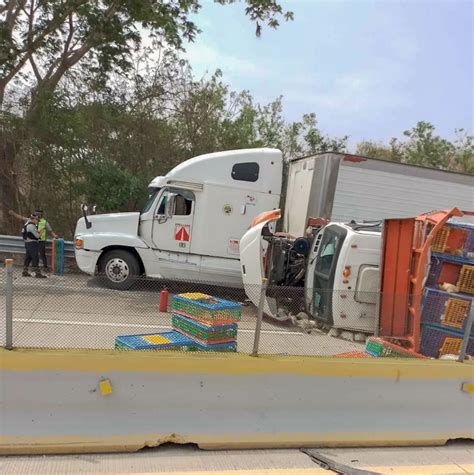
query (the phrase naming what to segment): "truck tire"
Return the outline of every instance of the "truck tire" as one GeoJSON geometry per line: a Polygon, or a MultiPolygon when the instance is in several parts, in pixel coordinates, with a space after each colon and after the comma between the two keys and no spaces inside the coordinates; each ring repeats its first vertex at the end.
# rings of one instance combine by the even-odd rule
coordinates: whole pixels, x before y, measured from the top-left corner
{"type": "Polygon", "coordinates": [[[108,251],[100,260],[99,269],[100,276],[107,287],[118,290],[126,290],[130,288],[137,279],[140,273],[140,266],[135,256],[130,252],[121,249],[108,251]]]}

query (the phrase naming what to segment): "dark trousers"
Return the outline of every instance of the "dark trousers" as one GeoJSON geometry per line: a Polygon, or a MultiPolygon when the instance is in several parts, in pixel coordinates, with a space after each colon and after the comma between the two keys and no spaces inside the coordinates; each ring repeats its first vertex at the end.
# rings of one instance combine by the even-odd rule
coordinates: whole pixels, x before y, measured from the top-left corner
{"type": "Polygon", "coordinates": [[[42,262],[43,266],[44,269],[48,269],[48,265],[46,253],[46,241],[39,240],[41,241],[38,242],[39,246],[39,256],[42,262]]]}
{"type": "Polygon", "coordinates": [[[39,272],[38,266],[39,260],[39,245],[38,241],[32,241],[30,242],[25,242],[26,255],[24,261],[24,271],[27,271],[31,262],[32,267],[35,272],[39,272]]]}

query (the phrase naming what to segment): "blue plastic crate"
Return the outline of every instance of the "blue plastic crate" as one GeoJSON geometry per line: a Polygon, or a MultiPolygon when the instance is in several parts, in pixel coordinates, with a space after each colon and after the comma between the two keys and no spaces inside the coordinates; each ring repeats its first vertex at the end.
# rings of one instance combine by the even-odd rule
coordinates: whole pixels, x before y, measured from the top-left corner
{"type": "MultiPolygon", "coordinates": [[[[463,337],[462,333],[450,330],[440,325],[430,324],[422,324],[420,351],[423,355],[435,358],[439,358],[443,354],[459,354],[463,337]]],[[[469,340],[466,353],[469,355],[474,355],[474,338],[472,335],[469,340]]]]}
{"type": "Polygon", "coordinates": [[[176,331],[169,331],[167,332],[158,333],[135,335],[117,336],[115,340],[115,348],[118,349],[141,350],[159,350],[172,349],[195,350],[196,342],[192,339],[176,331]]]}
{"type": "MultiPolygon", "coordinates": [[[[470,296],[462,294],[455,294],[431,288],[426,288],[424,293],[421,314],[421,322],[425,323],[442,325],[454,331],[462,332],[463,334],[467,321],[467,319],[473,300],[470,296]]],[[[474,335],[474,325],[471,331],[471,335],[474,335]]]]}
{"type": "Polygon", "coordinates": [[[470,265],[474,263],[474,258],[470,259],[467,258],[463,256],[459,256],[447,254],[439,253],[432,253],[432,256],[442,261],[451,262],[455,264],[461,264],[461,265],[465,264],[470,265]]]}

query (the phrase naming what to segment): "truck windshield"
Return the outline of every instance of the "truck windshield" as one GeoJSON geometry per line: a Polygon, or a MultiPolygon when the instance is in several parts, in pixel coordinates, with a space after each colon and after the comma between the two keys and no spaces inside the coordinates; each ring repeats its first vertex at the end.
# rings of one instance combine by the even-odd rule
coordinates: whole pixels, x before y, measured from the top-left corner
{"type": "Polygon", "coordinates": [[[335,272],[337,266],[339,254],[347,232],[345,229],[337,227],[328,227],[324,229],[323,238],[318,252],[316,264],[314,269],[313,292],[313,312],[318,314],[318,318],[332,324],[332,294],[334,286],[335,272]]]}
{"type": "Polygon", "coordinates": [[[142,211],[142,213],[145,213],[149,211],[155,199],[161,188],[150,188],[149,191],[149,197],[142,211]]]}
{"type": "Polygon", "coordinates": [[[327,229],[324,234],[324,238],[321,244],[321,248],[316,264],[316,270],[325,276],[329,276],[332,266],[337,249],[338,250],[340,241],[344,238],[330,229],[327,229]]]}

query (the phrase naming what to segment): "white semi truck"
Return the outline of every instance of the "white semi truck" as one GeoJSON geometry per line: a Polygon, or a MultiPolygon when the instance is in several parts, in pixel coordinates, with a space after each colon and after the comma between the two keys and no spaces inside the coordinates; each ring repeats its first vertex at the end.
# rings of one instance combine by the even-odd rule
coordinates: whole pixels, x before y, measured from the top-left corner
{"type": "MultiPolygon", "coordinates": [[[[252,149],[213,153],[190,159],[177,166],[165,176],[155,178],[150,185],[150,197],[142,212],[85,216],[78,220],[75,235],[77,265],[88,274],[103,274],[112,288],[127,289],[136,277],[141,274],[152,277],[198,281],[228,285],[242,285],[242,278],[239,258],[240,240],[256,216],[265,211],[279,208],[283,172],[281,151],[273,149],[252,149]]],[[[284,232],[303,237],[310,215],[341,221],[377,219],[393,216],[410,216],[429,209],[454,206],[470,208],[473,195],[472,177],[458,174],[336,153],[327,153],[290,161],[284,218],[284,232]]]]}
{"type": "Polygon", "coordinates": [[[278,208],[280,199],[282,170],[282,154],[279,150],[263,148],[212,153],[190,159],[173,168],[167,175],[154,178],[149,187],[149,198],[142,212],[121,213],[85,216],[78,220],[75,233],[75,255],[78,266],[82,271],[92,275],[99,273],[104,276],[108,285],[116,289],[128,289],[138,275],[169,279],[182,279],[229,285],[242,285],[239,260],[239,242],[254,217],[264,210],[278,208]]]}
{"type": "Polygon", "coordinates": [[[248,297],[258,306],[259,294],[258,289],[263,277],[267,278],[269,287],[264,304],[265,313],[279,320],[289,319],[292,312],[305,311],[313,318],[331,327],[369,333],[375,332],[380,279],[379,271],[382,242],[381,225],[383,219],[411,217],[433,209],[447,209],[456,207],[470,211],[474,206],[474,177],[465,175],[352,156],[325,154],[291,162],[285,211],[283,218],[283,234],[274,234],[275,224],[280,217],[279,213],[274,211],[262,215],[241,240],[241,260],[243,280],[248,297]],[[326,219],[316,221],[311,216],[326,219]]]}

